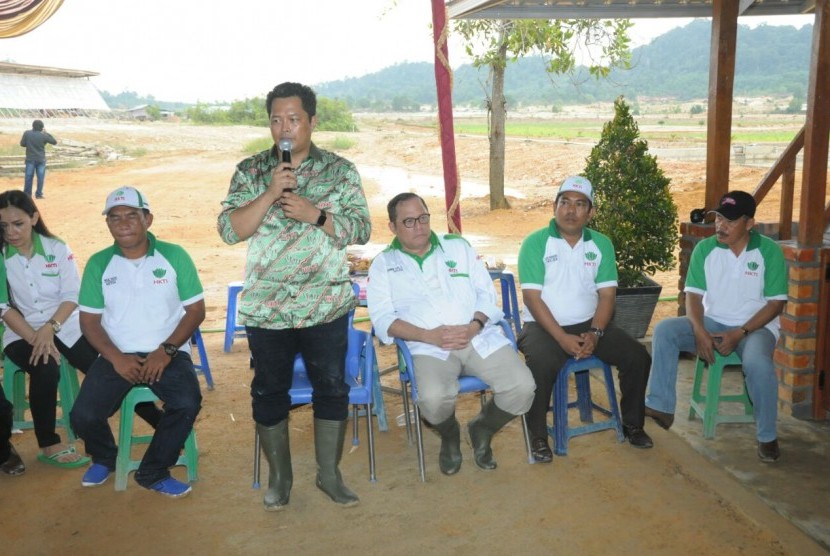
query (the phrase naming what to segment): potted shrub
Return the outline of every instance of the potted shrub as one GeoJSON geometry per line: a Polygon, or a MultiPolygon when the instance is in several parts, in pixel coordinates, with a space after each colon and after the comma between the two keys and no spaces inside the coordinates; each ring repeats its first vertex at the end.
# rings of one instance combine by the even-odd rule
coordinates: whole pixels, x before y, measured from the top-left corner
{"type": "Polygon", "coordinates": [[[614,322],[636,338],[645,336],[662,287],[649,277],[657,271],[665,271],[674,267],[676,247],[679,239],[677,208],[670,191],[670,181],[658,167],[656,157],[648,153],[648,142],[639,137],[639,129],[630,112],[622,96],[614,102],[615,117],[603,126],[601,138],[586,160],[584,174],[594,186],[594,196],[597,210],[590,226],[608,236],[615,246],[619,276],[614,322]]]}

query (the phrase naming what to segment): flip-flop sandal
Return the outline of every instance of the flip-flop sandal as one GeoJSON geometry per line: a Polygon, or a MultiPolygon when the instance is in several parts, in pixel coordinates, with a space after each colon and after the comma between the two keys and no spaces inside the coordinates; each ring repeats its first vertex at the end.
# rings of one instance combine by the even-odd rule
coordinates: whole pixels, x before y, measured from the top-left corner
{"type": "Polygon", "coordinates": [[[61,457],[77,453],[74,448],[71,447],[48,456],[42,453],[37,454],[37,459],[42,462],[51,465],[62,468],[78,468],[86,465],[90,462],[90,458],[83,456],[77,460],[64,462],[60,461],[61,457]]]}

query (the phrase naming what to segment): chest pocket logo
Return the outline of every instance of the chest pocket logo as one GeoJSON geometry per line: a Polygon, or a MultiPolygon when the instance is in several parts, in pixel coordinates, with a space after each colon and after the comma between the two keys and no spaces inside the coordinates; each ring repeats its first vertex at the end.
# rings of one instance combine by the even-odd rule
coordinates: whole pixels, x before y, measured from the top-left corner
{"type": "Polygon", "coordinates": [[[165,278],[167,270],[163,268],[155,268],[152,272],[156,278],[153,282],[154,285],[161,284],[165,284],[169,281],[165,278]]]}

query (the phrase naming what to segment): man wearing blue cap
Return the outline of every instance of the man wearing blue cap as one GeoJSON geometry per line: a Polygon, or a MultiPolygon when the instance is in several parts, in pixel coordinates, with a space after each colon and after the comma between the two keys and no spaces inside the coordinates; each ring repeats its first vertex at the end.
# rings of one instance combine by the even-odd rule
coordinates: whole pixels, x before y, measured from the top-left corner
{"type": "Polygon", "coordinates": [[[731,191],[721,198],[718,208],[714,209],[716,234],[698,243],[692,253],[685,284],[686,316],[662,320],[655,328],[652,342],[653,360],[646,401],[646,414],[667,430],[674,422],[677,370],[680,351],[695,353],[709,363],[713,363],[715,351],[725,356],[737,351],[741,359],[748,392],[754,407],[759,458],[765,462],[775,462],[780,456],[776,430],[778,385],[772,355],[779,335],[779,317],[787,300],[787,273],[783,252],[777,243],[753,230],[756,204],[752,195],[742,191],[731,191]]]}
{"type": "Polygon", "coordinates": [[[594,214],[592,183],[582,176],[571,176],[564,181],[555,199],[554,216],[547,226],[530,234],[523,242],[519,254],[518,266],[524,304],[523,318],[526,323],[517,341],[536,382],[535,398],[527,416],[533,458],[538,462],[549,463],[553,457],[547,439],[547,415],[556,378],[569,357],[578,359],[594,355],[619,369],[620,403],[624,434],[632,447],[651,448],[653,441],[644,430],[644,397],[651,359],[645,347],[611,322],[616,301],[617,273],[614,247],[608,237],[586,226],[594,214]]]}

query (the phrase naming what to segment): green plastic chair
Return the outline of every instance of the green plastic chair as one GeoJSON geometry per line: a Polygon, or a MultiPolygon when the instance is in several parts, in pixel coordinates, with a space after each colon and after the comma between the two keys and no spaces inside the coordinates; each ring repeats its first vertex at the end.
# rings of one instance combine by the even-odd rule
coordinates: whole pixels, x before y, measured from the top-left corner
{"type": "MultiPolygon", "coordinates": [[[[15,364],[8,356],[3,359],[4,373],[4,389],[14,406],[13,419],[13,429],[22,430],[32,429],[34,426],[33,421],[25,419],[25,412],[29,407],[26,392],[26,373],[15,364]]],[[[69,443],[73,443],[78,439],[70,425],[69,416],[80,388],[76,369],[63,357],[61,357],[58,390],[59,398],[58,403],[61,408],[60,415],[56,419],[56,424],[65,428],[69,443]]]]}
{"type": "MultiPolygon", "coordinates": [[[[115,482],[115,490],[120,491],[126,490],[129,473],[138,469],[141,459],[132,459],[131,455],[133,445],[137,444],[148,443],[152,440],[152,435],[144,435],[134,436],[132,431],[135,417],[135,406],[140,403],[149,401],[154,402],[159,400],[149,387],[144,385],[137,385],[132,388],[125,397],[121,405],[120,416],[118,450],[116,459],[115,482]]],[[[194,429],[191,430],[184,444],[184,453],[180,456],[175,465],[184,465],[187,469],[188,482],[198,481],[198,451],[194,429]]]]}
{"type": "Polygon", "coordinates": [[[703,420],[703,437],[709,439],[714,438],[716,425],[722,423],[749,423],[754,422],[754,410],[746,386],[745,380],[742,379],[743,390],[741,394],[721,394],[721,383],[724,368],[728,366],[741,366],[742,362],[737,353],[733,352],[725,357],[716,352],[714,364],[708,365],[702,358],[697,358],[689,415],[690,420],[697,416],[703,420]],[[743,409],[743,414],[720,414],[719,409],[720,403],[742,403],[743,409]],[[701,393],[704,371],[708,367],[706,382],[706,394],[701,393]]]}

